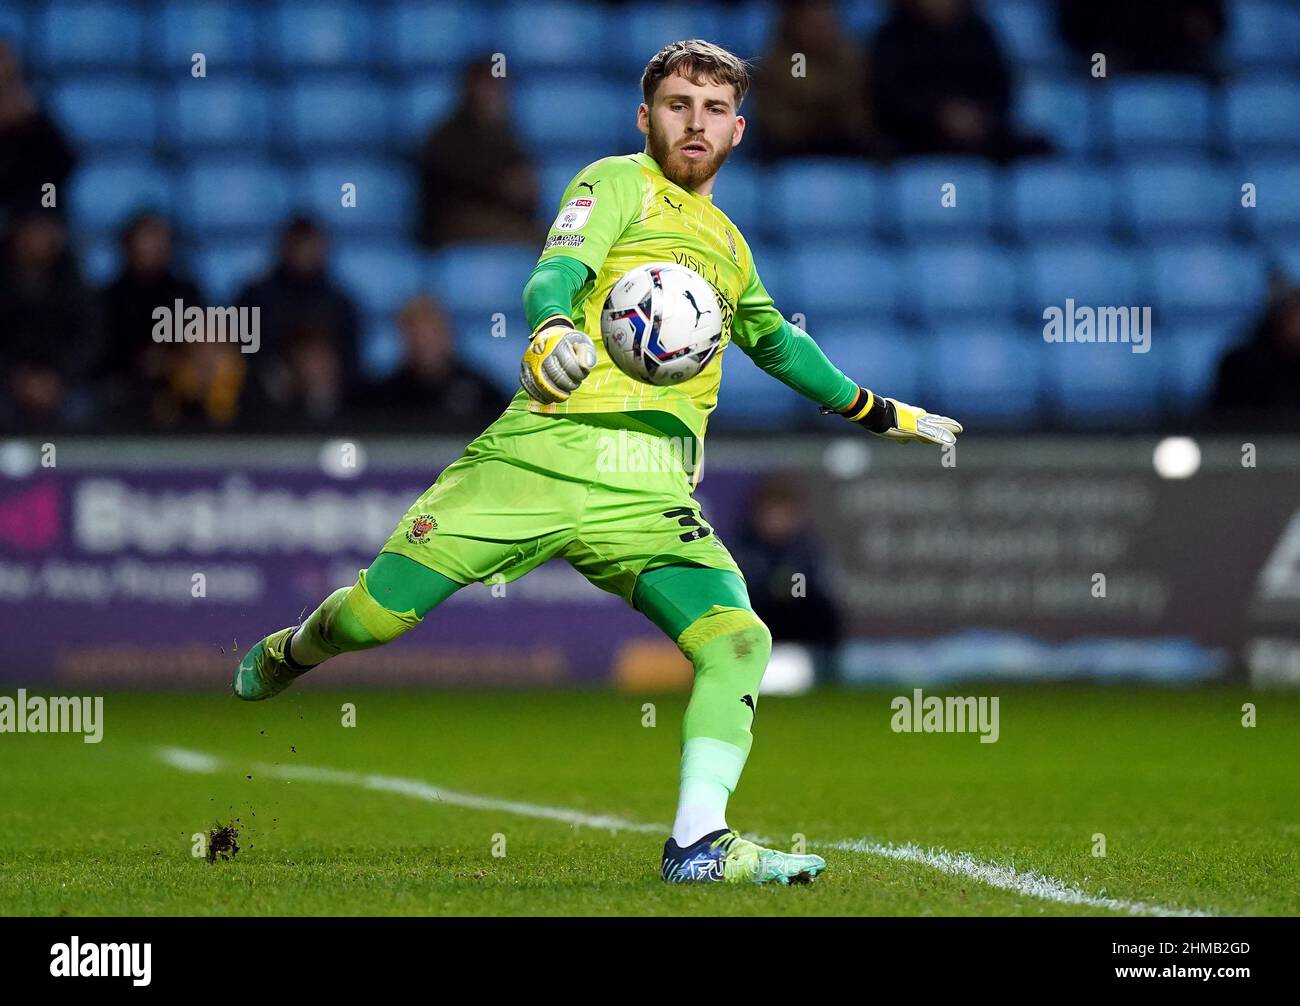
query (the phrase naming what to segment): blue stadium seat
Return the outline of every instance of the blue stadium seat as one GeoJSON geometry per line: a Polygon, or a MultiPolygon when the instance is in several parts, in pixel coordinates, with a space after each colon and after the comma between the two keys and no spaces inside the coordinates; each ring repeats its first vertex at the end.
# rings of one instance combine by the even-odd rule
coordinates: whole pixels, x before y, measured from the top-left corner
{"type": "Polygon", "coordinates": [[[288,171],[264,161],[239,158],[224,159],[212,157],[193,163],[184,173],[181,191],[184,195],[176,203],[184,225],[200,235],[232,231],[263,230],[274,227],[288,216],[294,206],[288,171]]]}
{"type": "Polygon", "coordinates": [[[102,236],[78,241],[77,252],[83,278],[89,283],[98,287],[106,286],[115,281],[121,270],[121,254],[120,245],[116,237],[102,236]]]}
{"type": "Polygon", "coordinates": [[[556,128],[563,128],[566,146],[600,151],[600,156],[642,150],[644,142],[637,133],[628,98],[619,96],[604,85],[603,79],[572,74],[534,77],[520,84],[514,96],[513,115],[515,124],[527,142],[541,150],[556,143],[556,128]],[[566,114],[566,110],[581,109],[581,114],[566,114]],[[563,127],[558,127],[556,115],[563,117],[563,127]]]}
{"type": "Polygon", "coordinates": [[[924,403],[926,408],[965,418],[996,422],[1024,421],[1031,419],[1039,406],[1043,341],[1039,329],[1023,331],[1013,326],[1001,327],[962,326],[935,332],[933,340],[935,365],[928,375],[934,383],[935,396],[924,403]]]}
{"type": "Polygon", "coordinates": [[[357,300],[362,311],[371,314],[391,315],[409,298],[425,291],[425,254],[417,249],[391,241],[376,242],[349,241],[340,243],[333,257],[333,272],[340,282],[357,300]]]}
{"type": "Polygon", "coordinates": [[[1245,224],[1238,186],[1223,165],[1210,161],[1188,160],[1184,161],[1150,161],[1131,165],[1122,171],[1124,199],[1121,204],[1129,225],[1141,238],[1146,239],[1178,231],[1222,234],[1231,228],[1235,217],[1245,224]]]}
{"type": "MultiPolygon", "coordinates": [[[[932,370],[939,363],[929,339],[913,329],[870,322],[839,326],[819,326],[811,333],[828,357],[842,370],[859,377],[863,383],[893,397],[907,401],[924,400],[932,370]]],[[[817,408],[805,400],[805,408],[817,408]]]]}
{"type": "Polygon", "coordinates": [[[363,335],[361,345],[361,365],[365,378],[372,380],[379,380],[392,374],[402,363],[404,349],[396,323],[389,314],[376,314],[366,317],[363,323],[363,335]]]}
{"type": "Polygon", "coordinates": [[[1114,174],[1091,165],[1086,167],[1060,161],[1033,161],[1012,169],[1005,191],[1012,222],[1022,241],[1037,241],[1044,236],[1064,233],[1100,235],[1114,227],[1116,199],[1114,174]]]}
{"type": "Polygon", "coordinates": [[[1205,323],[1237,320],[1259,308],[1266,295],[1265,269],[1259,252],[1248,246],[1204,241],[1163,245],[1151,249],[1146,255],[1151,272],[1158,324],[1185,320],[1205,323]]]}
{"type": "Polygon", "coordinates": [[[245,238],[227,242],[209,242],[201,245],[190,255],[194,278],[204,295],[217,304],[233,304],[240,291],[269,267],[273,259],[273,242],[268,234],[263,239],[253,240],[245,238]]]}
{"type": "Polygon", "coordinates": [[[213,0],[171,0],[163,5],[160,16],[161,28],[156,34],[151,31],[152,59],[172,70],[184,66],[188,72],[194,53],[201,53],[206,57],[209,81],[214,82],[231,69],[246,69],[253,64],[261,41],[260,11],[245,3],[230,3],[213,0]]]}
{"type": "Polygon", "coordinates": [[[1088,242],[1040,246],[1028,250],[1023,274],[1022,303],[1027,317],[1041,321],[1044,310],[1050,307],[1064,308],[1068,298],[1077,305],[1094,307],[1140,305],[1144,289],[1143,276],[1138,267],[1139,260],[1134,253],[1119,245],[1105,242],[1088,242]]]}
{"type": "Polygon", "coordinates": [[[70,203],[71,219],[76,228],[94,234],[116,230],[134,213],[148,208],[168,215],[172,210],[175,198],[174,181],[169,172],[152,160],[142,159],[108,158],[94,160],[78,170],[73,179],[70,203]]]}
{"type": "Polygon", "coordinates": [[[98,78],[76,77],[59,86],[54,92],[53,103],[58,120],[78,143],[87,147],[115,148],[154,145],[158,135],[158,101],[153,87],[135,78],[98,78]]]}
{"type": "Polygon", "coordinates": [[[1169,384],[1175,407],[1181,411],[1191,413],[1205,406],[1214,386],[1220,360],[1231,349],[1246,339],[1245,325],[1225,325],[1194,325],[1179,329],[1168,336],[1164,347],[1168,352],[1169,384]]]}
{"type": "MultiPolygon", "coordinates": [[[[791,238],[798,234],[814,241],[823,235],[864,237],[874,229],[881,216],[882,180],[877,170],[861,162],[819,158],[787,161],[769,170],[767,176],[772,202],[766,207],[770,225],[765,230],[773,236],[791,238]]],[[[725,169],[718,182],[723,186],[727,177],[725,169]]]]}
{"type": "Polygon", "coordinates": [[[713,193],[715,206],[733,222],[748,242],[760,239],[767,231],[764,225],[767,219],[760,195],[763,185],[763,172],[753,165],[741,163],[728,163],[719,177],[713,193]]]}
{"type": "Polygon", "coordinates": [[[387,137],[387,122],[390,106],[387,90],[383,85],[363,78],[347,75],[306,80],[289,85],[283,94],[281,106],[283,142],[289,147],[315,149],[323,146],[370,147],[384,143],[387,137]]]}
{"type": "Polygon", "coordinates": [[[717,38],[730,12],[704,4],[681,2],[651,2],[626,5],[619,8],[610,38],[601,41],[606,45],[615,71],[621,75],[634,71],[639,75],[650,58],[662,47],[672,41],[693,38],[717,38]]]}
{"type": "Polygon", "coordinates": [[[947,159],[925,158],[904,162],[894,172],[892,191],[893,210],[904,236],[910,238],[938,232],[959,232],[964,236],[989,231],[995,219],[995,186],[993,169],[985,162],[974,159],[958,158],[947,159]],[[949,184],[955,186],[955,205],[943,206],[945,188],[949,184]]]}
{"type": "Polygon", "coordinates": [[[1226,99],[1226,125],[1229,144],[1239,156],[1262,152],[1300,149],[1300,83],[1267,78],[1241,80],[1229,86],[1226,99]]]}
{"type": "Polygon", "coordinates": [[[267,15],[266,38],[269,48],[264,52],[270,66],[289,69],[313,68],[318,69],[341,68],[353,69],[370,61],[373,23],[365,4],[342,2],[300,2],[296,0],[280,0],[267,15]]]}
{"type": "Polygon", "coordinates": [[[267,145],[273,133],[270,97],[262,85],[249,78],[186,79],[174,85],[167,107],[166,125],[168,136],[174,145],[187,153],[200,149],[217,147],[236,148],[246,153],[267,145]]]}
{"type": "Polygon", "coordinates": [[[1228,66],[1251,68],[1272,66],[1294,70],[1297,52],[1300,52],[1300,10],[1285,0],[1236,0],[1226,5],[1227,31],[1224,47],[1228,66]]]}
{"type": "Polygon", "coordinates": [[[422,72],[408,78],[397,88],[393,98],[390,134],[409,148],[419,148],[432,130],[452,112],[459,98],[459,85],[451,74],[443,72],[422,72]]]}
{"type": "Polygon", "coordinates": [[[1054,5],[1033,0],[986,0],[980,5],[981,12],[991,25],[1007,58],[1013,65],[1059,67],[1067,64],[1071,58],[1056,29],[1054,5]]]}
{"type": "Polygon", "coordinates": [[[1112,81],[1103,92],[1111,149],[1118,157],[1144,156],[1153,149],[1171,151],[1204,149],[1209,145],[1212,109],[1212,92],[1208,86],[1198,81],[1182,78],[1152,76],[1112,81]]]}
{"type": "Polygon", "coordinates": [[[903,281],[910,303],[903,306],[904,312],[930,324],[964,316],[981,315],[985,320],[1012,312],[1015,296],[1015,270],[1009,254],[988,244],[960,243],[915,247],[906,254],[903,281]]]}
{"type": "Polygon", "coordinates": [[[401,0],[390,11],[386,28],[382,33],[379,51],[382,58],[399,68],[452,68],[471,58],[496,49],[489,42],[495,10],[452,0],[401,0]]]}
{"type": "Polygon", "coordinates": [[[506,54],[508,71],[511,66],[527,70],[548,68],[562,70],[579,67],[599,67],[604,60],[604,41],[608,35],[610,24],[621,22],[624,14],[590,2],[580,3],[557,0],[539,0],[539,2],[508,4],[493,28],[494,48],[506,54]]]}
{"type": "Polygon", "coordinates": [[[481,314],[458,315],[455,319],[457,353],[470,365],[492,381],[505,392],[511,394],[518,390],[520,361],[527,341],[526,323],[523,319],[521,306],[513,317],[508,317],[502,336],[493,335],[495,328],[481,314]]]}
{"type": "Polygon", "coordinates": [[[1082,425],[1122,422],[1126,424],[1152,420],[1162,411],[1164,403],[1158,390],[1165,386],[1162,364],[1164,353],[1157,350],[1161,343],[1159,320],[1153,320],[1152,352],[1135,353],[1132,346],[1121,343],[1094,344],[1083,343],[1039,344],[1036,350],[1044,366],[1053,414],[1063,423],[1074,429],[1082,425]]]}
{"type": "Polygon", "coordinates": [[[1300,240],[1292,243],[1279,244],[1271,250],[1272,255],[1282,270],[1294,285],[1300,286],[1300,240]]]}
{"type": "Polygon", "coordinates": [[[62,69],[75,66],[128,69],[138,65],[143,51],[144,26],[140,12],[134,5],[93,0],[56,0],[46,7],[41,16],[39,32],[33,36],[37,43],[36,60],[50,69],[62,69]]]}
{"type": "Polygon", "coordinates": [[[785,258],[783,280],[764,272],[759,272],[775,297],[774,286],[782,292],[781,310],[788,315],[798,311],[813,320],[831,316],[863,322],[871,317],[896,313],[904,289],[897,256],[887,248],[859,243],[833,244],[803,242],[796,246],[785,258]]]}
{"type": "Polygon", "coordinates": [[[433,257],[426,277],[433,292],[454,312],[485,319],[499,313],[509,318],[522,313],[522,290],[539,254],[538,248],[518,245],[478,244],[452,246],[433,257]]]}
{"type": "MultiPolygon", "coordinates": [[[[760,2],[747,2],[730,6],[722,13],[714,40],[730,50],[748,58],[759,56],[767,49],[775,35],[778,19],[777,5],[760,2]]],[[[750,114],[750,107],[747,101],[743,108],[746,114],[750,114]]]]}
{"type": "Polygon", "coordinates": [[[721,357],[722,376],[719,392],[719,405],[710,422],[711,428],[751,431],[757,428],[774,428],[797,422],[802,418],[816,416],[817,407],[788,387],[763,371],[747,357],[739,346],[729,345],[721,357]]]}
{"type": "Polygon", "coordinates": [[[340,234],[362,232],[382,232],[391,238],[400,238],[408,233],[416,221],[416,180],[412,171],[404,163],[354,157],[314,161],[300,175],[296,190],[305,199],[308,209],[332,230],[340,234]],[[346,182],[355,185],[355,206],[344,206],[342,187],[346,182]]]}
{"type": "Polygon", "coordinates": [[[26,51],[26,44],[28,35],[27,20],[25,16],[25,5],[19,0],[3,0],[0,4],[0,39],[6,40],[15,45],[19,51],[26,51]]]}
{"type": "MultiPolygon", "coordinates": [[[[1253,208],[1240,210],[1256,234],[1268,238],[1300,238],[1300,163],[1291,158],[1277,158],[1258,161],[1238,167],[1235,178],[1255,184],[1257,205],[1253,208]]],[[[1239,207],[1241,195],[1238,190],[1235,194],[1239,207]]]]}
{"type": "Polygon", "coordinates": [[[1015,91],[1013,118],[1020,131],[1046,136],[1058,150],[1077,155],[1090,152],[1097,146],[1093,94],[1083,82],[1052,77],[1030,77],[1015,91]]]}

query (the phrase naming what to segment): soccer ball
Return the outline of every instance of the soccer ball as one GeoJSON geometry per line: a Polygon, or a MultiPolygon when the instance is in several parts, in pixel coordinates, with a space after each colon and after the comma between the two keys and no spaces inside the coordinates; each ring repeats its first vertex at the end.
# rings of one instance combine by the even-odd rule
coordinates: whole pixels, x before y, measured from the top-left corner
{"type": "Polygon", "coordinates": [[[600,319],[604,346],[617,367],[632,378],[655,385],[675,385],[698,375],[716,354],[721,344],[723,322],[717,299],[710,285],[692,269],[672,263],[651,263],[629,271],[615,282],[605,302],[600,319]]]}

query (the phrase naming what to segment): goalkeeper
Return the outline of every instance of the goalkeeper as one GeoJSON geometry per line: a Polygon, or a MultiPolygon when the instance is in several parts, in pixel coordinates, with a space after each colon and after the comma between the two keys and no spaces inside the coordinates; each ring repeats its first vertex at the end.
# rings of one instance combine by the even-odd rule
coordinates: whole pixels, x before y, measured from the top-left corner
{"type": "Polygon", "coordinates": [[[503,413],[411,508],[368,569],[324,601],[301,625],[276,631],[250,649],[234,674],[233,690],[243,700],[266,699],[333,655],[383,645],[418,625],[436,606],[467,583],[512,581],[550,558],[563,557],[600,588],[620,595],[674,640],[694,667],[694,685],[682,725],[679,802],[660,871],[667,882],[810,882],[826,868],[821,856],[782,853],[750,842],[729,827],[725,812],[750,750],[759,691],[772,636],[751,609],[744,578],[692,497],[693,481],[683,468],[657,472],[612,470],[602,459],[661,455],[665,437],[702,445],[709,414],[716,405],[723,351],[732,340],[764,370],[821,406],[883,437],[948,446],[962,430],[957,422],[866,390],[834,367],[806,334],[782,318],[763,286],[744,237],[712,202],[714,177],[745,131],[739,108],[750,82],[744,62],[711,43],[695,40],[668,44],[645,67],[637,124],[647,140],[644,152],[598,160],[573,178],[522,297],[533,335],[523,355],[520,390],[503,413]],[[712,284],[723,314],[723,340],[716,362],[677,386],[652,386],[625,376],[605,354],[599,335],[600,309],[615,279],[639,265],[670,260],[691,268],[712,284]]]}

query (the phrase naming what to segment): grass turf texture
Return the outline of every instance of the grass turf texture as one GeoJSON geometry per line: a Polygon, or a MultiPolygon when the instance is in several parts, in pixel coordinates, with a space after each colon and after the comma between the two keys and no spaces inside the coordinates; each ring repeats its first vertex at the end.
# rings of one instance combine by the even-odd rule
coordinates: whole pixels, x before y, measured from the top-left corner
{"type": "MultiPolygon", "coordinates": [[[[636,696],[605,692],[330,692],[302,689],[248,706],[224,695],[107,695],[104,740],[92,746],[73,734],[0,736],[6,808],[0,822],[0,912],[7,914],[751,914],[1110,914],[1017,894],[921,865],[826,849],[829,871],[814,887],[667,887],[656,876],[664,834],[606,831],[335,784],[269,777],[254,764],[301,765],[415,778],[456,791],[655,822],[669,822],[675,805],[678,732],[685,696],[636,696]],[[192,835],[234,818],[240,818],[239,855],[213,864],[191,857],[192,835]],[[187,774],[159,760],[158,749],[170,744],[223,758],[215,774],[187,774]],[[356,727],[340,726],[342,702],[357,703],[356,727]],[[644,701],[656,703],[657,728],[641,726],[644,701]],[[492,856],[496,834],[505,835],[505,857],[492,856]]],[[[1045,873],[1093,894],[1224,914],[1297,914],[1300,906],[1300,696],[1224,690],[1001,689],[1001,739],[981,745],[976,735],[896,734],[889,729],[891,693],[825,692],[801,699],[762,699],[754,751],[728,816],[735,826],[787,842],[796,831],[813,843],[860,839],[934,846],[1045,873]],[[1243,729],[1240,708],[1246,700],[1258,704],[1259,726],[1243,729]],[[1106,858],[1091,856],[1095,832],[1106,835],[1106,858]]]]}

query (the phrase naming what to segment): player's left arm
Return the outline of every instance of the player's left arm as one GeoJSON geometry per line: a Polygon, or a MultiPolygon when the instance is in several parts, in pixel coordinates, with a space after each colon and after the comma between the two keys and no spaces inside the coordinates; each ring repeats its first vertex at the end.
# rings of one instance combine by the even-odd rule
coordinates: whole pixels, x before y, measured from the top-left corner
{"type": "Polygon", "coordinates": [[[959,422],[891,398],[880,396],[863,387],[840,371],[806,332],[786,320],[777,309],[754,269],[748,286],[738,303],[732,328],[732,339],[760,368],[819,405],[826,412],[835,412],[881,436],[904,442],[918,440],[939,445],[952,445],[963,429],[959,422]]]}

